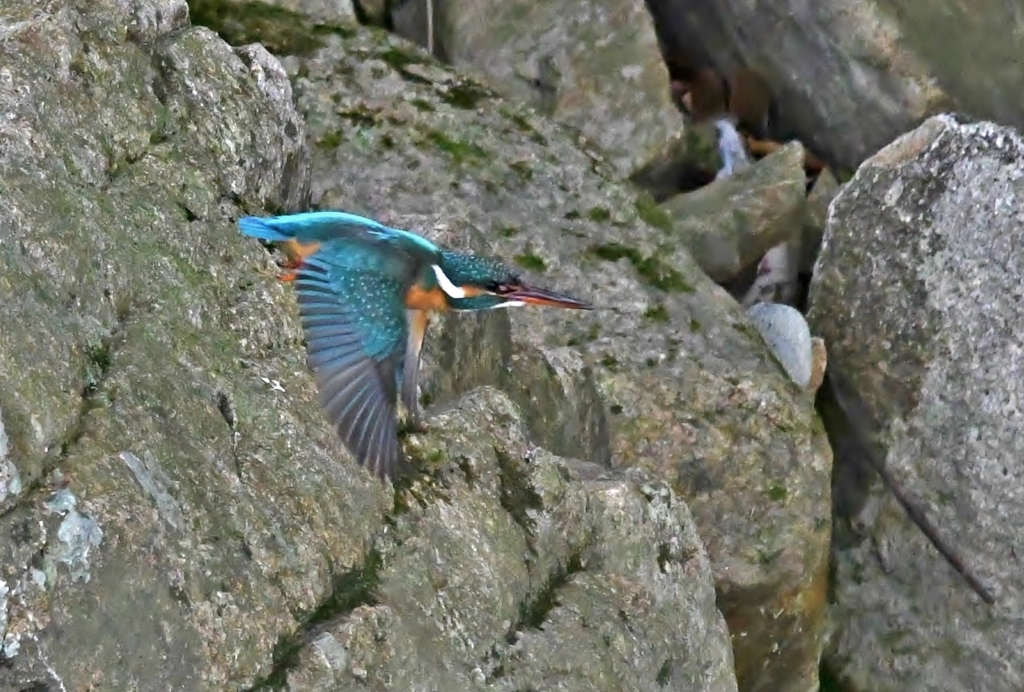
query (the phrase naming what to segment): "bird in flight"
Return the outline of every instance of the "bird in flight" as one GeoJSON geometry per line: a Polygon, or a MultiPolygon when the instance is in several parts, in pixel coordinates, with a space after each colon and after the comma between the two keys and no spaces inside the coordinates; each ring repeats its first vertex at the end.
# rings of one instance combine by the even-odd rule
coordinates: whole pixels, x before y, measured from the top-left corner
{"type": "Polygon", "coordinates": [[[281,245],[287,259],[281,280],[294,282],[307,349],[307,360],[317,382],[320,402],[342,441],[360,464],[382,478],[393,477],[401,459],[396,408],[399,395],[413,426],[422,428],[418,399],[418,374],[421,349],[430,312],[450,310],[471,311],[532,305],[591,310],[593,306],[581,300],[523,283],[518,275],[500,262],[480,256],[447,250],[416,234],[386,226],[367,218],[335,210],[269,217],[243,217],[237,223],[243,235],[281,245]]]}

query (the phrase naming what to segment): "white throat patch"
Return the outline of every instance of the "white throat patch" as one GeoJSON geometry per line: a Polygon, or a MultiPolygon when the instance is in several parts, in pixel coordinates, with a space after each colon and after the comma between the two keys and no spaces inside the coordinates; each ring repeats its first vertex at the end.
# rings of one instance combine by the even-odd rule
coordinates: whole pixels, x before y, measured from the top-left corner
{"type": "Polygon", "coordinates": [[[450,298],[458,299],[462,299],[466,297],[465,291],[461,288],[453,284],[453,283],[438,265],[430,265],[434,272],[440,287],[450,298]]]}

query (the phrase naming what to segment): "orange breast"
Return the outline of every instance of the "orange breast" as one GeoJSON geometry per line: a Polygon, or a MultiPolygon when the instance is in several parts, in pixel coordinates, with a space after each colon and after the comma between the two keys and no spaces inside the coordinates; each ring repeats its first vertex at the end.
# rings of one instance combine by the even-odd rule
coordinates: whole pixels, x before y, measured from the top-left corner
{"type": "Polygon", "coordinates": [[[436,287],[432,289],[424,289],[417,285],[413,285],[408,291],[405,298],[406,307],[410,309],[427,311],[431,310],[440,311],[446,310],[448,307],[446,296],[440,287],[436,287]]]}
{"type": "Polygon", "coordinates": [[[295,262],[300,263],[317,252],[320,248],[320,243],[315,241],[307,244],[304,244],[294,239],[290,239],[282,243],[284,252],[295,262]]]}

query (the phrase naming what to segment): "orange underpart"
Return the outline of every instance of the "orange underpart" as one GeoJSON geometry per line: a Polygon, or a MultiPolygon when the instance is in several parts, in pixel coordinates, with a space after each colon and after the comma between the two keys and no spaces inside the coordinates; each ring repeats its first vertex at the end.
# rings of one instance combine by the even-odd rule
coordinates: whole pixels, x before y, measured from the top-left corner
{"type": "Polygon", "coordinates": [[[306,259],[316,253],[320,248],[320,242],[315,242],[304,244],[294,239],[290,239],[282,243],[282,248],[288,257],[290,262],[296,262],[300,264],[306,259]]]}
{"type": "Polygon", "coordinates": [[[293,271],[289,271],[281,274],[277,277],[279,281],[285,282],[289,282],[294,281],[297,277],[297,272],[293,271]]]}
{"type": "Polygon", "coordinates": [[[438,287],[431,289],[425,289],[414,284],[408,291],[405,297],[405,306],[410,309],[427,311],[432,310],[446,310],[448,307],[447,298],[443,290],[438,287]]]}

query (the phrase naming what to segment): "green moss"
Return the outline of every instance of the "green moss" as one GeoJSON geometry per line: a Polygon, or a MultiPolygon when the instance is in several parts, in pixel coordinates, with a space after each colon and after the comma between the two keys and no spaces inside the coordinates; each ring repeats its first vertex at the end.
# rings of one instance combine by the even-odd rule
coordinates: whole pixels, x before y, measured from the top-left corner
{"type": "Polygon", "coordinates": [[[577,220],[582,218],[581,213],[577,210],[571,210],[562,217],[567,220],[577,220]]]}
{"type": "Polygon", "coordinates": [[[513,237],[517,235],[522,231],[518,227],[507,226],[509,227],[504,227],[498,230],[499,235],[505,238],[509,238],[513,237]]]}
{"type": "Polygon", "coordinates": [[[636,198],[635,207],[640,218],[647,224],[660,230],[667,231],[672,230],[672,223],[671,216],[661,207],[660,207],[650,195],[646,193],[642,193],[636,198]]]}
{"type": "Polygon", "coordinates": [[[83,387],[82,396],[87,399],[94,395],[109,371],[111,363],[111,353],[109,345],[105,343],[97,343],[86,346],[84,353],[86,360],[83,376],[83,387]]]}
{"type": "Polygon", "coordinates": [[[435,112],[436,110],[435,106],[430,102],[421,98],[414,98],[408,102],[421,112],[435,112]]]}
{"type": "Polygon", "coordinates": [[[528,182],[532,180],[534,174],[532,169],[527,161],[515,161],[510,164],[511,169],[522,182],[528,182]]]}
{"type": "Polygon", "coordinates": [[[427,62],[426,56],[418,54],[410,50],[404,49],[393,45],[379,55],[380,59],[399,72],[405,72],[410,65],[420,65],[427,62]]]}
{"type": "Polygon", "coordinates": [[[299,653],[304,644],[303,636],[318,625],[363,605],[373,606],[377,603],[376,591],[379,586],[383,560],[377,550],[370,550],[362,565],[348,572],[334,577],[331,594],[307,617],[303,619],[299,632],[281,636],[274,648],[272,669],[264,678],[257,680],[250,690],[256,692],[283,689],[287,686],[288,672],[297,665],[299,653]]]}
{"type": "Polygon", "coordinates": [[[673,668],[673,662],[671,658],[664,661],[656,676],[656,681],[659,686],[664,687],[670,682],[673,668]]]}
{"type": "Polygon", "coordinates": [[[547,145],[547,141],[533,126],[526,117],[521,114],[510,109],[504,109],[500,112],[506,117],[523,133],[536,143],[543,147],[547,145]]]}
{"type": "Polygon", "coordinates": [[[645,311],[643,315],[646,318],[657,322],[666,323],[669,321],[669,315],[667,310],[664,305],[660,303],[649,307],[645,311]]]}
{"type": "Polygon", "coordinates": [[[691,333],[697,333],[702,329],[702,325],[699,321],[695,319],[691,319],[689,326],[691,333]]]}
{"type": "Polygon", "coordinates": [[[346,108],[337,110],[337,115],[358,127],[368,128],[377,126],[381,124],[382,119],[378,111],[370,110],[363,108],[355,107],[357,108],[346,108]]]}
{"type": "Polygon", "coordinates": [[[682,276],[678,271],[654,257],[644,259],[636,268],[639,274],[653,286],[667,292],[691,293],[695,290],[682,276]]]}
{"type": "Polygon", "coordinates": [[[325,134],[316,141],[317,148],[324,150],[332,150],[337,148],[344,140],[343,134],[339,131],[336,130],[325,134]]]}
{"type": "Polygon", "coordinates": [[[514,261],[520,266],[527,270],[540,273],[546,271],[546,264],[541,257],[529,253],[525,253],[514,256],[514,261]]]}
{"type": "Polygon", "coordinates": [[[481,101],[497,97],[495,92],[483,86],[468,82],[463,82],[448,88],[442,95],[443,100],[453,106],[461,109],[470,110],[477,108],[481,101]]]}
{"type": "Polygon", "coordinates": [[[605,354],[600,361],[601,365],[614,372],[618,370],[619,364],[616,358],[610,354],[605,354]]]}
{"type": "Polygon", "coordinates": [[[785,501],[788,495],[788,491],[783,485],[774,484],[765,491],[767,495],[772,501],[779,502],[785,501]]]}
{"type": "Polygon", "coordinates": [[[590,220],[596,222],[608,222],[611,218],[611,212],[605,208],[599,207],[595,207],[590,209],[587,215],[590,220]]]}
{"type": "Polygon", "coordinates": [[[589,249],[589,253],[599,259],[614,262],[624,259],[629,259],[631,263],[636,264],[640,262],[643,258],[641,253],[636,249],[627,247],[617,243],[608,243],[593,246],[589,249]]]}
{"type": "Polygon", "coordinates": [[[527,600],[521,603],[518,622],[513,625],[512,632],[525,629],[540,629],[544,624],[548,615],[559,603],[558,597],[561,589],[567,584],[572,575],[583,571],[583,564],[581,551],[574,551],[569,555],[564,568],[560,568],[539,591],[532,601],[527,600]]]}
{"type": "Polygon", "coordinates": [[[474,143],[454,139],[437,130],[431,130],[427,135],[427,139],[439,149],[447,154],[457,163],[462,163],[467,161],[484,159],[488,156],[486,150],[474,143]]]}
{"type": "Polygon", "coordinates": [[[233,45],[241,45],[258,42],[262,44],[273,53],[280,55],[307,56],[323,45],[325,36],[332,34],[348,37],[355,36],[355,28],[344,24],[311,22],[299,14],[286,9],[258,2],[237,3],[226,0],[189,0],[189,11],[192,25],[206,26],[216,32],[227,42],[233,45]]]}
{"type": "Polygon", "coordinates": [[[627,247],[617,243],[594,245],[589,249],[589,253],[599,259],[610,261],[618,261],[622,259],[628,259],[633,265],[640,277],[655,288],[668,292],[690,293],[694,290],[692,286],[688,284],[680,273],[656,257],[644,257],[637,249],[627,247]]]}

